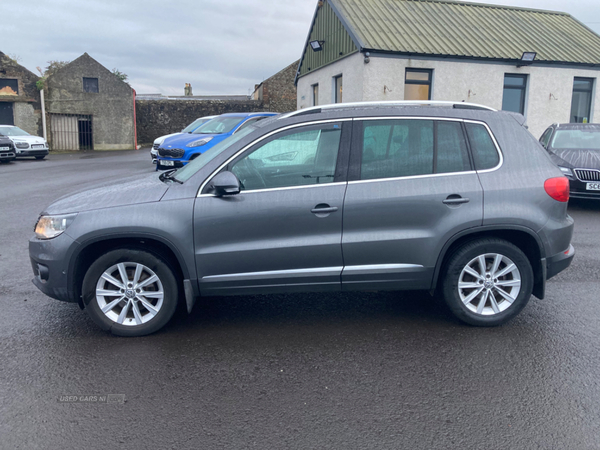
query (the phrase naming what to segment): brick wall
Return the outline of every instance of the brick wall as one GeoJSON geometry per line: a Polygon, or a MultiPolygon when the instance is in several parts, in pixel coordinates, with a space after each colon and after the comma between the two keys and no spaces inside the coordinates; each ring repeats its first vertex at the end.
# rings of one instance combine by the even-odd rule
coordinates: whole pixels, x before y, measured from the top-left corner
{"type": "Polygon", "coordinates": [[[266,111],[277,112],[288,112],[297,110],[297,99],[296,88],[294,81],[299,62],[298,60],[288,66],[259,85],[258,90],[258,98],[263,101],[264,107],[266,111]]]}

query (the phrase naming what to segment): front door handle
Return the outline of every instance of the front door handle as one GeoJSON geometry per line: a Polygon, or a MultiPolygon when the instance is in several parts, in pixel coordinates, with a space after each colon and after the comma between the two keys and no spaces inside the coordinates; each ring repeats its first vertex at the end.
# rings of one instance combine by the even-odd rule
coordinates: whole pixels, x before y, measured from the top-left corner
{"type": "Polygon", "coordinates": [[[315,214],[318,217],[324,217],[330,214],[331,213],[338,211],[338,207],[331,207],[330,205],[326,204],[319,204],[314,207],[316,208],[311,209],[311,213],[315,214]]]}
{"type": "Polygon", "coordinates": [[[454,194],[449,196],[443,201],[444,204],[449,205],[457,205],[467,203],[471,200],[468,198],[461,197],[460,195],[454,194]]]}

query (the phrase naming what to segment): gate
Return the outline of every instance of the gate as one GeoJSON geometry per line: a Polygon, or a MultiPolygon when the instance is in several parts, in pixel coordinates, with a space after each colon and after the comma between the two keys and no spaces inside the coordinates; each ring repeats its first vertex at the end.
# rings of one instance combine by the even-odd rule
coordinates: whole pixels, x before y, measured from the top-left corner
{"type": "Polygon", "coordinates": [[[92,115],[70,114],[58,114],[50,113],[50,120],[51,146],[52,150],[93,150],[93,142],[92,115]]]}

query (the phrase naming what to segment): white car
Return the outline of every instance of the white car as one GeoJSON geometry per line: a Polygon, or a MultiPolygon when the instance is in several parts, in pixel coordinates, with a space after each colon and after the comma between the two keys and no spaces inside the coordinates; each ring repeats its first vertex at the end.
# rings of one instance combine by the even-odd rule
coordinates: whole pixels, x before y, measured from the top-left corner
{"type": "Polygon", "coordinates": [[[212,119],[219,116],[214,115],[212,116],[208,116],[202,117],[197,119],[186,127],[179,133],[174,133],[158,137],[154,140],[152,149],[150,150],[153,165],[157,162],[158,149],[163,142],[166,138],[180,134],[191,133],[202,125],[206,123],[212,119]]]}
{"type": "Polygon", "coordinates": [[[34,136],[15,126],[9,125],[0,125],[0,136],[5,136],[12,140],[15,146],[16,153],[16,157],[34,157],[40,160],[45,158],[49,152],[49,147],[46,140],[42,137],[34,136]]]}

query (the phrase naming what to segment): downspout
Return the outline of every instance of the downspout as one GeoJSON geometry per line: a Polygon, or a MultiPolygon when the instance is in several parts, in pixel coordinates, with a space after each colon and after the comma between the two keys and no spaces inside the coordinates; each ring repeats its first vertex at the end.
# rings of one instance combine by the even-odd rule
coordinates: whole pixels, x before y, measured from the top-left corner
{"type": "Polygon", "coordinates": [[[40,90],[41,107],[42,121],[42,128],[43,136],[44,140],[47,140],[46,121],[45,103],[44,96],[44,89],[40,90]]]}
{"type": "Polygon", "coordinates": [[[134,129],[134,147],[136,150],[138,149],[137,132],[136,107],[136,93],[135,89],[132,89],[133,93],[133,109],[134,129]]]}

